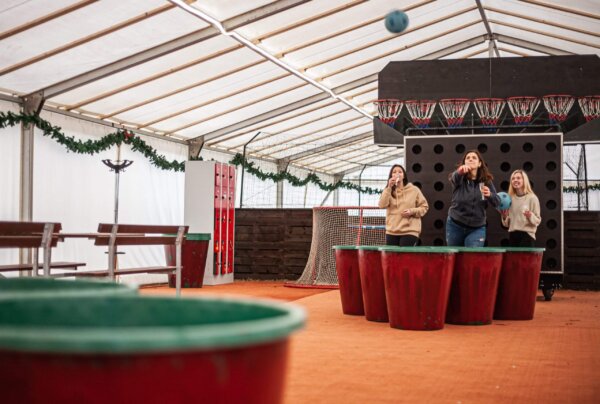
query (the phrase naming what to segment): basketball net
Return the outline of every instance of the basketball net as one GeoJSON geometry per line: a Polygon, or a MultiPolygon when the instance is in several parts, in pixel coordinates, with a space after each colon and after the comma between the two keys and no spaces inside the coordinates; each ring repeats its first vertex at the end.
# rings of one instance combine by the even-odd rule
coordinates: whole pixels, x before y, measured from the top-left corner
{"type": "Polygon", "coordinates": [[[410,100],[405,102],[405,104],[410,115],[414,125],[419,128],[427,128],[436,105],[436,101],[432,100],[410,100]]]}
{"type": "Polygon", "coordinates": [[[476,110],[480,118],[482,125],[487,126],[496,126],[504,106],[505,102],[503,99],[497,98],[481,98],[473,100],[476,110]]]}
{"type": "Polygon", "coordinates": [[[443,99],[439,101],[440,107],[449,127],[457,127],[462,125],[465,116],[467,111],[470,104],[470,99],[457,98],[455,99],[443,99]]]}
{"type": "Polygon", "coordinates": [[[378,100],[375,100],[374,103],[377,107],[379,119],[388,125],[393,126],[393,125],[401,110],[403,105],[402,101],[395,99],[382,99],[378,100]]]}
{"type": "Polygon", "coordinates": [[[312,241],[309,256],[304,270],[298,281],[285,284],[290,287],[325,288],[338,288],[338,283],[336,269],[335,252],[332,247],[338,245],[385,245],[385,226],[386,210],[375,207],[314,207],[313,212],[313,218],[312,241]]]}
{"type": "Polygon", "coordinates": [[[596,119],[600,117],[600,95],[595,95],[593,96],[586,96],[578,98],[578,102],[586,120],[586,122],[596,119]]]}
{"type": "Polygon", "coordinates": [[[549,119],[551,123],[558,124],[563,122],[566,120],[568,113],[571,109],[574,103],[575,99],[570,95],[547,95],[542,97],[545,107],[547,110],[549,115],[549,119]]]}
{"type": "Polygon", "coordinates": [[[538,106],[540,102],[539,98],[526,96],[520,97],[511,97],[507,98],[507,102],[510,110],[514,118],[515,124],[520,125],[528,125],[531,121],[534,113],[538,106]]]}

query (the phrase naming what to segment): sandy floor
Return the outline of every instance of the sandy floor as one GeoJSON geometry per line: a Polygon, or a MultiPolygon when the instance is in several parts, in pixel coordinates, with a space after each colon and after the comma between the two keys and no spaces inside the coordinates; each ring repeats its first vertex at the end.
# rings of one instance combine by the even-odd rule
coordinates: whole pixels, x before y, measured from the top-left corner
{"type": "MultiPolygon", "coordinates": [[[[184,291],[184,296],[212,293],[222,293],[290,300],[306,308],[309,316],[307,328],[293,337],[285,400],[286,404],[323,403],[512,403],[598,403],[600,395],[600,292],[557,290],[551,303],[538,298],[534,321],[498,321],[486,326],[465,326],[447,325],[440,331],[422,332],[391,329],[387,323],[368,322],[362,317],[342,315],[338,291],[287,288],[276,282],[236,282],[235,284],[184,291]]],[[[142,294],[174,294],[173,289],[163,288],[142,289],[142,294]]]]}

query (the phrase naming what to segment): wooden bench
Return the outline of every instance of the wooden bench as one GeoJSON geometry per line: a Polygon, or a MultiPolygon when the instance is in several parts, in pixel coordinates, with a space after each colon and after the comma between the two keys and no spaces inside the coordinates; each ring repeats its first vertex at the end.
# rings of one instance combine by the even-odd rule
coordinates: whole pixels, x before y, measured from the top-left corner
{"type": "Polygon", "coordinates": [[[108,277],[114,281],[115,276],[146,273],[155,273],[176,274],[176,294],[180,296],[181,282],[181,247],[188,230],[188,226],[150,225],[110,224],[101,223],[98,227],[98,233],[88,235],[88,238],[95,239],[95,246],[108,246],[108,269],[71,273],[56,274],[54,277],[108,277]],[[116,264],[117,246],[140,246],[143,245],[176,245],[176,266],[160,266],[118,269],[116,264]],[[173,236],[167,236],[163,234],[173,234],[173,236]]]}
{"type": "Polygon", "coordinates": [[[0,265],[0,272],[21,271],[32,271],[33,276],[39,276],[39,267],[43,267],[43,274],[49,277],[51,268],[72,269],[76,270],[79,267],[87,264],[76,262],[51,262],[51,248],[56,246],[60,239],[59,233],[63,227],[60,223],[29,222],[7,221],[0,221],[0,248],[31,248],[33,252],[33,262],[29,264],[0,265]],[[44,257],[43,262],[39,264],[39,249],[42,248],[44,257]]]}

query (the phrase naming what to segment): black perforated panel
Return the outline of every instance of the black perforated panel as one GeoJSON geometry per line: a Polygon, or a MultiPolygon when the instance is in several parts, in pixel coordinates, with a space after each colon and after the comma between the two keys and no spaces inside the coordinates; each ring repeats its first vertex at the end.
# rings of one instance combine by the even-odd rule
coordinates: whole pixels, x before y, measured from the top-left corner
{"type": "MultiPolygon", "coordinates": [[[[498,192],[507,191],[512,170],[521,168],[527,172],[534,190],[540,201],[542,221],[536,234],[536,247],[546,247],[542,270],[546,272],[562,271],[562,153],[562,134],[529,134],[525,135],[483,135],[437,136],[405,136],[406,166],[409,181],[421,188],[430,205],[430,210],[423,220],[422,241],[424,245],[445,245],[445,223],[453,189],[447,177],[455,168],[466,150],[475,149],[479,150],[494,176],[494,184],[498,192]]],[[[500,225],[500,214],[491,206],[487,212],[488,221],[487,246],[506,246],[508,242],[508,231],[500,225]]]]}

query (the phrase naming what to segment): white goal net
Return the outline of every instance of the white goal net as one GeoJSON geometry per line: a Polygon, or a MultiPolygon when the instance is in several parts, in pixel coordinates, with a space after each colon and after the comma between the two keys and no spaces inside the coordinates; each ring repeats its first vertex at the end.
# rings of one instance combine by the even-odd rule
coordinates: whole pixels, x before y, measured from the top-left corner
{"type": "Polygon", "coordinates": [[[312,241],[308,261],[302,274],[296,282],[286,284],[286,286],[297,287],[311,287],[334,288],[338,287],[338,282],[335,265],[335,251],[331,248],[336,245],[385,245],[385,216],[386,210],[375,207],[314,207],[313,212],[313,218],[312,241]]]}

